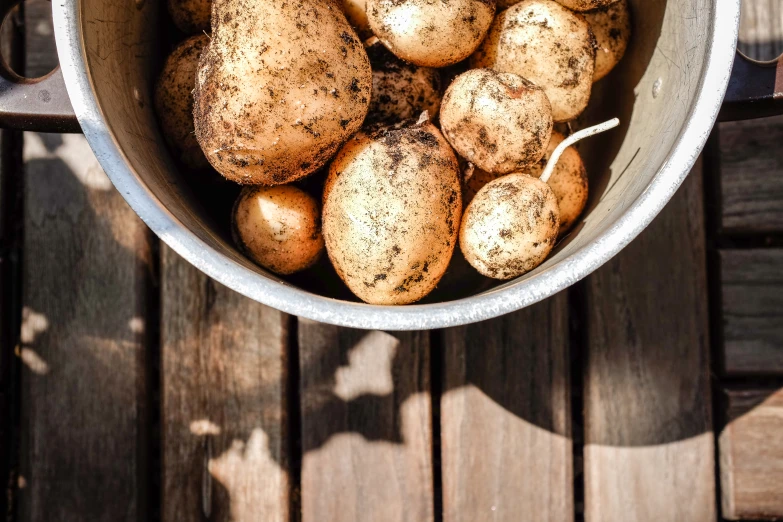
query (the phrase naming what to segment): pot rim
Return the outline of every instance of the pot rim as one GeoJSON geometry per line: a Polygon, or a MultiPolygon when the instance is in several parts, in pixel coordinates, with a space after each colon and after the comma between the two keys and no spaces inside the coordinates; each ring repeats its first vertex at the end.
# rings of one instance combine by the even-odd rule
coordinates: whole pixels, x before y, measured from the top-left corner
{"type": "Polygon", "coordinates": [[[601,266],[628,244],[652,221],[674,194],[693,166],[704,145],[717,118],[728,83],[737,41],[741,0],[714,0],[713,25],[707,50],[707,56],[694,104],[664,166],[660,169],[644,192],[634,200],[616,222],[593,241],[557,264],[524,281],[493,289],[471,297],[441,303],[388,306],[349,302],[320,296],[259,275],[206,244],[169,212],[134,172],[114,138],[95,97],[86,63],[79,0],[53,1],[53,15],[58,53],[69,97],[85,135],[99,162],[112,182],[132,208],[161,240],[205,274],[252,299],[285,312],[317,321],[354,328],[396,330],[418,330],[456,326],[493,318],[528,306],[555,294],[582,279],[601,266]]]}

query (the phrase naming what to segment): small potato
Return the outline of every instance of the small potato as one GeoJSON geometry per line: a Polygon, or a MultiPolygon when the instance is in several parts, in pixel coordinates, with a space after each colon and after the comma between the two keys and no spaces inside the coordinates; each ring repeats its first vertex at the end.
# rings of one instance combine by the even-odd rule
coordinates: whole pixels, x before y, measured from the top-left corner
{"type": "Polygon", "coordinates": [[[593,83],[606,76],[623,57],[631,34],[630,14],[627,0],[618,0],[607,7],[597,10],[583,13],[596,37],[597,47],[595,70],[593,77],[593,83]]]}
{"type": "Polygon", "coordinates": [[[234,207],[233,223],[235,239],[248,256],[262,266],[278,274],[290,274],[308,268],[317,261],[324,247],[324,241],[320,228],[320,216],[317,203],[310,195],[295,187],[289,185],[269,187],[247,187],[243,189],[234,207]]]}
{"type": "Polygon", "coordinates": [[[489,183],[478,192],[464,213],[460,231],[460,247],[467,261],[483,275],[497,279],[510,279],[528,272],[543,262],[554,246],[559,229],[559,213],[556,196],[546,183],[526,175],[516,173],[503,176],[489,183]]]}
{"type": "Polygon", "coordinates": [[[199,57],[208,40],[207,36],[203,34],[191,37],[179,44],[167,59],[155,87],[154,100],[156,112],[165,138],[178,155],[183,164],[190,168],[199,170],[208,168],[209,164],[194,134],[193,108],[194,106],[193,91],[196,79],[199,57]]]}
{"type": "Polygon", "coordinates": [[[360,38],[364,40],[369,38],[373,35],[367,16],[367,0],[342,0],[343,11],[348,21],[355,30],[360,38]]]}
{"type": "Polygon", "coordinates": [[[494,174],[475,167],[471,164],[467,164],[463,171],[462,196],[463,208],[467,207],[481,188],[490,182],[504,175],[505,174],[494,174]]]}
{"type": "Polygon", "coordinates": [[[448,88],[443,99],[440,116],[441,128],[453,148],[463,157],[481,169],[495,173],[508,173],[536,162],[543,156],[552,131],[552,108],[544,91],[522,77],[512,73],[499,73],[489,69],[473,69],[458,76],[448,88]]]}
{"type": "MultiPolygon", "coordinates": [[[[579,153],[573,146],[568,146],[559,159],[550,178],[547,183],[552,189],[558,201],[560,220],[559,236],[563,236],[573,225],[584,209],[588,195],[588,180],[586,170],[579,153]]],[[[545,166],[555,148],[566,138],[558,132],[553,132],[546,154],[539,163],[524,170],[523,172],[537,178],[541,176],[545,166]]]]}
{"type": "Polygon", "coordinates": [[[556,0],[562,5],[574,11],[582,12],[602,8],[611,5],[618,0],[556,0]]]}
{"type": "Polygon", "coordinates": [[[323,231],[329,257],[337,272],[353,293],[366,302],[374,304],[397,305],[418,301],[433,289],[447,268],[456,243],[461,212],[460,191],[457,160],[448,144],[434,125],[421,121],[415,124],[404,122],[391,127],[377,127],[360,132],[342,148],[332,163],[324,190],[323,231]]]}
{"type": "Polygon", "coordinates": [[[431,68],[421,67],[405,62],[394,55],[373,36],[366,44],[373,72],[372,96],[368,115],[365,123],[384,122],[393,123],[418,117],[423,111],[437,115],[441,101],[441,81],[439,71],[431,68]]]}
{"type": "Polygon", "coordinates": [[[595,62],[595,38],[586,20],[552,0],[524,0],[502,12],[496,17],[485,39],[471,58],[471,65],[475,68],[490,68],[500,72],[508,72],[520,75],[543,89],[551,103],[554,121],[559,122],[573,120],[582,112],[589,101],[595,62]]]}
{"type": "Polygon", "coordinates": [[[212,37],[201,56],[195,90],[194,116],[196,136],[209,161],[224,177],[241,184],[275,185],[291,182],[314,172],[327,163],[345,141],[361,127],[369,107],[372,83],[372,72],[364,47],[338,7],[330,1],[317,0],[237,2],[227,0],[214,4],[212,37]]]}
{"type": "MultiPolygon", "coordinates": [[[[588,180],[586,170],[579,154],[573,146],[569,146],[565,150],[556,164],[553,172],[547,183],[557,198],[560,218],[559,237],[561,237],[570,229],[585,207],[588,195],[588,180]]],[[[463,195],[463,204],[467,205],[484,186],[500,176],[475,168],[471,171],[469,167],[464,170],[463,195]]],[[[526,168],[519,172],[536,178],[540,177],[553,151],[565,138],[561,133],[553,131],[545,156],[537,163],[526,168]]]]}
{"type": "Polygon", "coordinates": [[[466,58],[475,50],[486,34],[495,13],[495,0],[452,0],[446,1],[418,0],[367,0],[367,14],[372,32],[397,56],[416,65],[431,67],[442,67],[456,63],[466,58]]]}
{"type": "Polygon", "coordinates": [[[168,10],[176,26],[183,32],[187,34],[195,34],[204,31],[210,31],[210,20],[212,4],[212,0],[168,0],[168,10]]]}

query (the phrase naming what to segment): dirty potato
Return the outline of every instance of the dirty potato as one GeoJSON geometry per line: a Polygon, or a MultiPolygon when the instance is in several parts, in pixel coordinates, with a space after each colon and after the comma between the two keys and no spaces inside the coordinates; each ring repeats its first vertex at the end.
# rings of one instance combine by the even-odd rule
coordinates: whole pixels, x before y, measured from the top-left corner
{"type": "Polygon", "coordinates": [[[607,75],[622,58],[625,52],[631,32],[630,15],[627,0],[618,0],[607,7],[597,10],[583,13],[591,28],[596,38],[597,49],[593,83],[607,75]]]}
{"type": "Polygon", "coordinates": [[[204,31],[209,31],[210,27],[210,18],[212,6],[212,0],[168,0],[167,4],[169,12],[176,26],[183,32],[187,34],[195,34],[204,31]]]}
{"type": "Polygon", "coordinates": [[[583,111],[589,100],[595,61],[595,39],[589,25],[583,17],[570,11],[553,0],[525,0],[498,14],[486,38],[471,58],[471,65],[475,68],[490,68],[500,72],[508,72],[518,74],[542,88],[551,102],[554,121],[559,122],[572,120],[583,111]]]}
{"type": "Polygon", "coordinates": [[[417,301],[429,293],[439,281],[449,263],[456,242],[461,212],[457,159],[435,125],[421,119],[418,123],[404,122],[391,127],[374,127],[361,132],[345,144],[331,164],[323,195],[323,231],[329,257],[337,272],[356,296],[371,304],[400,305],[417,301]]]}
{"type": "Polygon", "coordinates": [[[424,0],[367,0],[367,14],[372,31],[395,55],[413,64],[429,67],[442,67],[456,63],[468,57],[476,48],[485,36],[495,13],[495,0],[449,0],[448,2],[424,0]]]}
{"type": "Polygon", "coordinates": [[[316,200],[300,189],[290,185],[269,187],[247,187],[243,189],[234,207],[233,228],[236,241],[249,257],[262,266],[278,274],[290,274],[307,268],[317,261],[324,247],[324,242],[320,228],[320,213],[316,200]]]}
{"type": "Polygon", "coordinates": [[[610,5],[619,0],[556,0],[562,5],[574,11],[582,12],[583,11],[588,11],[605,7],[610,5]]]}
{"type": "Polygon", "coordinates": [[[355,30],[360,38],[364,40],[372,37],[372,31],[370,27],[366,12],[367,6],[367,0],[342,0],[343,11],[348,21],[355,30]]]}
{"type": "Polygon", "coordinates": [[[417,66],[403,61],[390,52],[377,38],[373,37],[365,43],[373,72],[372,96],[367,121],[369,123],[382,121],[392,123],[417,117],[424,111],[434,115],[438,112],[441,100],[441,81],[439,71],[435,69],[417,66]]]}
{"type": "Polygon", "coordinates": [[[201,56],[195,92],[195,128],[198,141],[211,164],[227,178],[239,183],[271,185],[289,182],[311,173],[325,164],[337,150],[362,124],[369,106],[372,77],[368,58],[363,46],[339,9],[330,2],[315,0],[243,2],[227,0],[214,5],[212,38],[201,56]]]}
{"type": "Polygon", "coordinates": [[[179,44],[167,59],[155,86],[154,99],[156,112],[165,138],[169,144],[173,148],[184,165],[190,168],[199,170],[208,168],[209,164],[194,134],[193,108],[194,106],[193,91],[196,79],[199,57],[209,38],[204,34],[191,37],[179,44]]]}
{"type": "Polygon", "coordinates": [[[469,163],[462,169],[462,198],[463,208],[467,207],[481,188],[490,182],[504,175],[502,174],[494,174],[480,169],[469,163]]]}
{"type": "Polygon", "coordinates": [[[556,242],[559,224],[559,212],[556,196],[547,184],[535,178],[522,174],[514,173],[495,179],[479,190],[465,211],[460,230],[460,247],[467,261],[483,275],[497,279],[510,279],[528,272],[545,260],[556,242]]]}
{"type": "Polygon", "coordinates": [[[510,73],[499,73],[489,69],[475,69],[466,72],[457,77],[448,88],[443,99],[440,116],[441,128],[452,147],[464,158],[483,170],[495,173],[508,173],[536,162],[543,156],[552,131],[553,122],[551,105],[543,90],[520,76],[510,73]]]}
{"type": "MultiPolygon", "coordinates": [[[[578,152],[573,146],[569,146],[564,151],[557,162],[547,183],[552,189],[557,199],[560,212],[560,221],[559,236],[563,236],[573,225],[582,212],[586,204],[588,195],[588,182],[587,173],[583,162],[578,152]]],[[[539,163],[523,171],[525,173],[537,178],[540,177],[553,151],[565,138],[562,134],[554,131],[545,155],[539,163]]]]}

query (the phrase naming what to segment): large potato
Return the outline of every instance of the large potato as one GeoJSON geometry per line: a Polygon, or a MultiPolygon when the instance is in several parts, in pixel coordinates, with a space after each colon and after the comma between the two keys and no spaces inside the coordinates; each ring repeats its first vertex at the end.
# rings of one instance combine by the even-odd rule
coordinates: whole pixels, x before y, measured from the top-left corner
{"type": "Polygon", "coordinates": [[[182,31],[187,34],[194,34],[203,31],[208,31],[210,27],[210,18],[212,6],[212,0],[168,0],[168,10],[176,26],[182,31]]]}
{"type": "Polygon", "coordinates": [[[366,44],[373,72],[373,80],[372,95],[367,122],[386,122],[393,123],[418,117],[424,110],[434,115],[438,112],[441,100],[441,80],[438,70],[414,65],[401,60],[380,43],[374,36],[366,44]]]}
{"type": "Polygon", "coordinates": [[[556,242],[559,225],[559,211],[555,195],[547,184],[528,175],[514,173],[495,179],[479,190],[465,211],[460,230],[460,247],[467,261],[483,275],[497,279],[510,279],[528,272],[545,260],[556,242]]]}
{"type": "Polygon", "coordinates": [[[367,0],[367,14],[372,31],[395,55],[417,65],[429,67],[442,67],[456,63],[466,58],[474,51],[486,34],[495,13],[495,0],[367,0]]]}
{"type": "Polygon", "coordinates": [[[424,122],[415,124],[406,123],[360,132],[342,148],[331,165],[324,190],[323,217],[323,232],[329,257],[338,273],[354,294],[368,303],[393,305],[412,303],[427,295],[437,284],[449,263],[457,238],[461,212],[460,191],[457,160],[446,141],[434,125],[424,122]]]}
{"type": "Polygon", "coordinates": [[[525,0],[498,14],[484,41],[471,58],[471,65],[476,68],[491,68],[501,72],[510,72],[521,76],[541,87],[551,102],[554,121],[559,122],[572,120],[582,112],[589,101],[595,62],[595,39],[589,25],[583,17],[568,10],[553,0],[525,0]]]}
{"type": "Polygon", "coordinates": [[[622,58],[625,52],[631,32],[630,14],[627,0],[618,0],[605,8],[583,13],[596,37],[597,47],[595,70],[593,77],[593,83],[607,75],[622,58]]]}
{"type": "Polygon", "coordinates": [[[457,77],[448,88],[443,99],[440,116],[441,127],[448,141],[460,155],[481,169],[495,173],[507,173],[537,162],[544,154],[553,126],[551,105],[542,89],[516,74],[496,72],[490,69],[475,69],[466,72],[457,77]]]}
{"type": "Polygon", "coordinates": [[[155,109],[165,138],[186,166],[195,169],[205,169],[210,166],[194,134],[193,109],[194,105],[193,94],[200,55],[209,38],[203,34],[191,37],[179,44],[167,59],[156,84],[154,96],[155,109]]]}
{"type": "Polygon", "coordinates": [[[240,3],[224,0],[214,5],[212,38],[202,54],[195,91],[195,128],[198,141],[210,162],[225,177],[239,183],[272,185],[289,182],[311,173],[324,165],[344,142],[361,126],[369,107],[372,76],[366,51],[340,9],[330,1],[314,0],[270,0],[240,3]]]}

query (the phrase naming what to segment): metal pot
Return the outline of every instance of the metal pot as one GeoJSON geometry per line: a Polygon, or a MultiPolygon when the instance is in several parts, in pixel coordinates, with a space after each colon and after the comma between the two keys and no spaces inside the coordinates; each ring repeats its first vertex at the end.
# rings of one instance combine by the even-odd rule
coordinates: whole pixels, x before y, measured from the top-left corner
{"type": "Polygon", "coordinates": [[[619,115],[623,126],[585,145],[584,154],[591,178],[591,198],[582,221],[541,266],[523,276],[469,296],[401,307],[373,306],[309,292],[307,284],[286,281],[250,262],[235,246],[220,219],[196,197],[164,146],[151,104],[152,83],[161,63],[162,6],[158,0],[59,0],[53,4],[56,39],[62,69],[39,81],[23,81],[6,71],[0,83],[0,126],[46,131],[76,131],[80,127],[112,182],[140,217],[169,246],[206,274],[248,297],[284,311],[323,322],[362,328],[422,329],[452,326],[495,317],[522,308],[552,295],[590,274],[623,248],[649,224],[676,191],[694,163],[718,117],[735,59],[737,63],[723,117],[736,118],[779,111],[783,85],[782,67],[762,67],[735,55],[741,0],[631,0],[635,32],[625,58],[611,75],[594,86],[594,100],[579,125],[619,115]]]}

